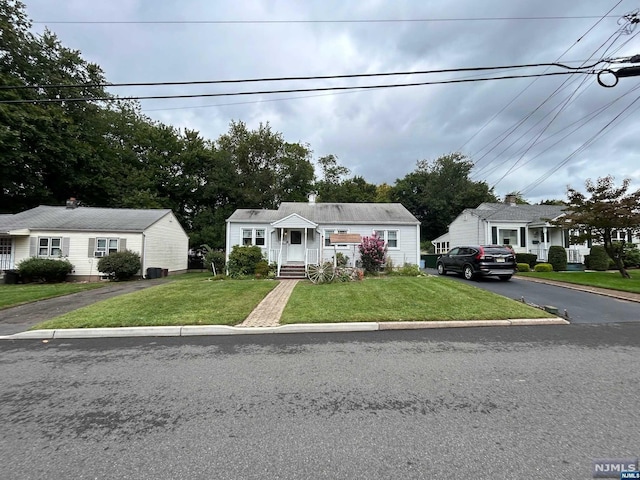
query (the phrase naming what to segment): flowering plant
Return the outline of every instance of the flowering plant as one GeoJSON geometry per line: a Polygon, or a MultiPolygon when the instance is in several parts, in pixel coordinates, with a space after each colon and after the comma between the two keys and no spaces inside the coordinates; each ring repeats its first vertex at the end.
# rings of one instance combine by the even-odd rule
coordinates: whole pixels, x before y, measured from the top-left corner
{"type": "Polygon", "coordinates": [[[359,250],[361,259],[362,266],[367,273],[374,273],[378,272],[381,266],[385,264],[387,248],[386,248],[384,240],[375,235],[370,237],[364,236],[359,246],[359,250]]]}

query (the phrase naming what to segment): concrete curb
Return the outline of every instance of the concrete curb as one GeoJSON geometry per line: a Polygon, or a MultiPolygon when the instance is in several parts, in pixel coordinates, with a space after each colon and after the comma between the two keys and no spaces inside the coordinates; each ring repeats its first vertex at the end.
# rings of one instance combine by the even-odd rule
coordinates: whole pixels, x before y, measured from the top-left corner
{"type": "Polygon", "coordinates": [[[399,330],[417,329],[450,328],[525,326],[544,325],[568,325],[570,322],[558,317],[553,318],[529,319],[495,320],[443,321],[358,322],[346,323],[304,324],[294,324],[271,327],[238,327],[210,325],[206,326],[133,327],[41,330],[28,331],[6,336],[0,336],[0,340],[22,340],[37,339],[41,340],[60,339],[136,337],[169,337],[258,334],[315,333],[359,332],[368,331],[399,330]]]}

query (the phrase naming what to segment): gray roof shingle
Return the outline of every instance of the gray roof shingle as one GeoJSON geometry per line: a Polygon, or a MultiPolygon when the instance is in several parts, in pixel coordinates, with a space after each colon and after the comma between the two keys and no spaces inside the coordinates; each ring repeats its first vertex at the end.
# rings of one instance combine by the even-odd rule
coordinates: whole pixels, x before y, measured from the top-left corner
{"type": "Polygon", "coordinates": [[[487,219],[493,221],[512,221],[532,223],[541,222],[550,219],[554,219],[562,214],[567,207],[563,206],[549,205],[510,205],[503,203],[483,203],[474,209],[465,210],[483,219],[487,219]]]}
{"type": "Polygon", "coordinates": [[[322,224],[369,224],[373,223],[384,224],[409,224],[416,225],[420,222],[402,205],[398,203],[319,203],[283,202],[277,210],[255,209],[238,209],[227,219],[232,222],[245,222],[272,223],[295,213],[315,223],[322,224]]]}
{"type": "Polygon", "coordinates": [[[114,231],[141,232],[171,212],[171,209],[145,209],[105,208],[87,207],[67,208],[63,206],[39,206],[35,208],[13,215],[0,216],[0,232],[18,229],[68,231],[114,231]]]}

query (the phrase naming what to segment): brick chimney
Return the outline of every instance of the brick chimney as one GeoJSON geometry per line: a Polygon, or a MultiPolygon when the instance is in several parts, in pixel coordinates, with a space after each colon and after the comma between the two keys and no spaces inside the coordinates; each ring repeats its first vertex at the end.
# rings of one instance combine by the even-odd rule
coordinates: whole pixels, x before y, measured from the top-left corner
{"type": "Polygon", "coordinates": [[[511,194],[507,194],[505,197],[505,201],[504,203],[510,206],[516,206],[517,202],[516,201],[516,195],[511,194]]]}

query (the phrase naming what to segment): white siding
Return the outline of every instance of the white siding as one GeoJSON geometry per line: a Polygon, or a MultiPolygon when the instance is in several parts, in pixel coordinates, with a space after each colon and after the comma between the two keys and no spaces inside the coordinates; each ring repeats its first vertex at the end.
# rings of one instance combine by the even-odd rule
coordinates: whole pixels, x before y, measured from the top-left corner
{"type": "Polygon", "coordinates": [[[460,245],[479,245],[488,243],[484,237],[486,225],[477,216],[467,213],[463,213],[456,218],[449,226],[450,242],[450,248],[460,245]]]}
{"type": "MultiPolygon", "coordinates": [[[[97,266],[99,259],[89,255],[89,239],[98,237],[103,238],[117,238],[126,240],[126,248],[137,253],[141,253],[142,249],[142,235],[135,233],[101,232],[97,233],[77,232],[43,231],[32,231],[30,238],[47,237],[65,237],[69,238],[69,254],[67,258],[74,267],[72,275],[79,276],[89,276],[97,278],[100,274],[97,270],[97,266]]],[[[21,260],[30,256],[29,247],[29,239],[16,238],[16,264],[21,260]]]]}
{"type": "MultiPolygon", "coordinates": [[[[176,218],[173,213],[169,213],[151,226],[145,231],[143,269],[146,276],[146,269],[150,267],[155,267],[169,270],[169,272],[175,272],[186,271],[188,264],[188,246],[189,240],[187,235],[176,218]]],[[[128,243],[127,248],[132,250],[128,243]]]]}

